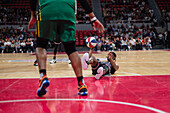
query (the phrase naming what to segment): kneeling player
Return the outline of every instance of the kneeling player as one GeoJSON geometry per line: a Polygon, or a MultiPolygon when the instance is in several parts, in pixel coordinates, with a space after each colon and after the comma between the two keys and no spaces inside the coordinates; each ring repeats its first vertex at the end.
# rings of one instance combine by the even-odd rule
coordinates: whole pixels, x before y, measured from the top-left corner
{"type": "Polygon", "coordinates": [[[109,52],[107,58],[108,61],[106,62],[102,62],[98,59],[96,59],[93,55],[92,57],[92,53],[94,49],[95,48],[91,48],[89,52],[90,53],[85,53],[83,56],[82,60],[83,62],[83,67],[82,65],[83,69],[87,70],[85,69],[87,69],[89,64],[91,65],[92,69],[92,74],[96,76],[95,77],[96,79],[100,79],[103,76],[110,74],[114,74],[116,70],[117,71],[119,69],[119,65],[116,64],[116,54],[113,52],[109,52]]]}

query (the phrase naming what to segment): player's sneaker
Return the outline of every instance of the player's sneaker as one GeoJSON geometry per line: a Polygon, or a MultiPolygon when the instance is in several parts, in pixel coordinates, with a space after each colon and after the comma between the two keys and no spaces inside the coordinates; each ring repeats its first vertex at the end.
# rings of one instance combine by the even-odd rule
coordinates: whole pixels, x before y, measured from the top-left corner
{"type": "Polygon", "coordinates": [[[34,66],[38,66],[38,62],[36,60],[34,63],[34,66]]]}
{"type": "Polygon", "coordinates": [[[71,62],[72,61],[68,60],[68,64],[71,64],[71,62]]]}
{"type": "Polygon", "coordinates": [[[46,94],[47,90],[46,89],[49,85],[50,83],[47,76],[44,76],[39,82],[39,89],[37,90],[37,94],[40,98],[41,97],[46,94]]]}
{"type": "Polygon", "coordinates": [[[82,58],[82,64],[83,62],[82,67],[85,71],[88,67],[89,55],[88,53],[85,53],[82,58]]]}
{"type": "Polygon", "coordinates": [[[86,96],[88,94],[87,87],[86,85],[80,85],[82,86],[78,86],[78,89],[79,93],[78,94],[82,96],[86,96]]]}
{"type": "Polygon", "coordinates": [[[50,61],[50,64],[52,64],[56,63],[56,59],[52,59],[54,60],[50,61]]]}

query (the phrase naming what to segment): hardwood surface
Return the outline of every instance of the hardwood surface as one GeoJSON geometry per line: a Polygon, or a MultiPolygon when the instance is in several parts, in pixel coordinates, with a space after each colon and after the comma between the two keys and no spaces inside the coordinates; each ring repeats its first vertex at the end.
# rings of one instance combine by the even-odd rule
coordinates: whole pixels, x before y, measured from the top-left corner
{"type": "MultiPolygon", "coordinates": [[[[119,65],[120,69],[113,75],[111,76],[131,76],[152,75],[170,75],[170,51],[158,50],[151,50],[149,51],[116,51],[117,57],[117,64],[119,65]]],[[[33,63],[35,59],[35,55],[34,55],[30,53],[15,53],[7,54],[3,53],[5,54],[0,54],[0,79],[21,78],[39,78],[38,67],[39,66],[33,66],[33,63]]],[[[69,65],[67,61],[69,59],[68,58],[66,54],[57,54],[57,63],[55,64],[50,64],[49,60],[50,61],[53,57],[51,53],[47,58],[48,58],[47,65],[47,73],[49,78],[64,77],[75,77],[73,70],[70,63],[69,65]]],[[[105,59],[107,55],[108,52],[97,52],[100,54],[92,54],[97,58],[102,58],[101,60],[105,59]]],[[[83,70],[83,73],[85,77],[93,76],[91,73],[91,67],[89,66],[88,70],[83,70]]],[[[80,54],[81,58],[83,54],[80,54]]]]}

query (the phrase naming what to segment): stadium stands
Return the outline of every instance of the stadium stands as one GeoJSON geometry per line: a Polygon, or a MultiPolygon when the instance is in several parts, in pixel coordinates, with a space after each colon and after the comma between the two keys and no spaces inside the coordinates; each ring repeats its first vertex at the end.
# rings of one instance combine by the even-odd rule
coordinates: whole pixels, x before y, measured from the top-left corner
{"type": "MultiPolygon", "coordinates": [[[[136,41],[134,45],[138,45],[139,39],[141,43],[146,42],[141,40],[146,40],[146,41],[150,40],[148,43],[148,47],[144,43],[146,49],[150,49],[159,42],[162,44],[166,45],[167,32],[163,33],[157,33],[153,25],[156,20],[154,17],[154,12],[149,6],[148,2],[144,0],[101,0],[100,4],[103,12],[104,24],[107,24],[105,33],[100,34],[100,33],[93,30],[83,30],[77,29],[76,34],[76,46],[85,46],[85,41],[86,37],[95,36],[99,41],[102,40],[103,47],[96,47],[96,50],[109,50],[109,45],[116,46],[111,49],[120,50],[125,50],[124,45],[126,45],[132,37],[136,41]],[[136,26],[135,23],[139,23],[143,26],[136,26]],[[124,23],[122,24],[119,25],[118,23],[124,23]]],[[[2,2],[0,9],[0,24],[7,27],[0,27],[0,43],[1,45],[0,50],[3,50],[5,46],[4,43],[8,43],[9,44],[21,42],[25,41],[29,38],[34,40],[35,32],[31,32],[24,28],[27,28],[22,25],[27,25],[30,18],[30,11],[29,0],[9,0],[12,2],[2,2]],[[20,25],[20,27],[16,28],[11,27],[10,29],[7,25],[15,26],[16,25],[20,25]],[[23,40],[20,40],[20,36],[22,36],[23,40]]],[[[170,4],[169,0],[156,0],[162,14],[163,19],[167,22],[170,22],[170,4]]],[[[77,16],[76,14],[77,19],[76,24],[90,24],[90,18],[86,15],[79,2],[77,4],[77,16]]],[[[135,48],[131,44],[127,50],[135,48]]],[[[90,5],[92,6],[92,2],[93,1],[89,0],[90,5]]],[[[14,52],[19,52],[18,50],[14,52]]]]}

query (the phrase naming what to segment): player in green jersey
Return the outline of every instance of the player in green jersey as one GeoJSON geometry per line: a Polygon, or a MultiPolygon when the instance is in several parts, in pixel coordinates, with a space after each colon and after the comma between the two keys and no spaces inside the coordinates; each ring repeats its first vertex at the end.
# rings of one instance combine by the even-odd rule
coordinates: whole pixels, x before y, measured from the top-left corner
{"type": "MultiPolygon", "coordinates": [[[[37,20],[36,19],[36,11],[35,13],[37,1],[35,0],[30,0],[31,12],[31,18],[29,23],[28,28],[31,28],[34,24],[37,21],[37,37],[36,56],[38,61],[39,67],[40,77],[39,88],[37,92],[37,96],[42,96],[46,94],[46,89],[49,85],[49,81],[47,77],[46,68],[46,61],[47,57],[46,53],[47,45],[49,40],[52,41],[56,39],[54,38],[60,38],[64,46],[66,52],[70,60],[78,82],[78,90],[80,95],[86,95],[88,94],[87,87],[85,84],[83,79],[82,68],[81,60],[77,51],[76,50],[75,42],[76,38],[75,33],[76,29],[75,28],[75,21],[76,17],[75,16],[75,12],[76,8],[75,7],[76,1],[74,0],[38,0],[39,7],[38,16],[37,20]]],[[[85,10],[85,11],[89,16],[91,20],[94,30],[96,29],[100,31],[98,32],[102,32],[104,31],[104,27],[103,26],[95,16],[87,0],[79,0],[80,3],[85,10]]]]}

